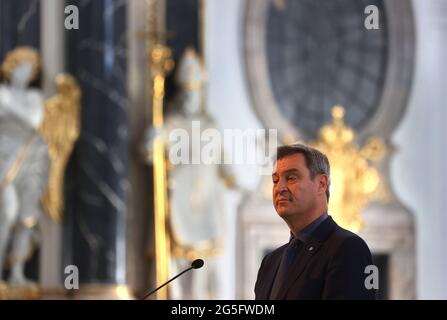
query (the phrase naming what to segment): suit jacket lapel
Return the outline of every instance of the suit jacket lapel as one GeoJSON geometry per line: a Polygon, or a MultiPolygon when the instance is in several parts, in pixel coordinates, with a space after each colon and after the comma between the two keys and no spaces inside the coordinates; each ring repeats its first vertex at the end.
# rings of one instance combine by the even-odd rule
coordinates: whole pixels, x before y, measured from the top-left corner
{"type": "Polygon", "coordinates": [[[290,280],[283,283],[279,292],[277,299],[284,299],[290,287],[294,284],[305,269],[305,268],[313,256],[320,248],[324,242],[329,236],[333,231],[336,226],[336,224],[330,216],[326,220],[321,223],[311,236],[309,240],[304,245],[293,264],[290,268],[290,280]]]}

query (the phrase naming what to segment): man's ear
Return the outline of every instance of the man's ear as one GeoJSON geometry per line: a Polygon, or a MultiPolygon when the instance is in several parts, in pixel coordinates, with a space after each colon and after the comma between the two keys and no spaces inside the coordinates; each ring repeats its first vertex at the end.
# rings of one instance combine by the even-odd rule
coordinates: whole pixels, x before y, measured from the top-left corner
{"type": "Polygon", "coordinates": [[[318,178],[318,192],[325,194],[328,187],[328,176],[324,174],[319,174],[317,178],[318,178]]]}

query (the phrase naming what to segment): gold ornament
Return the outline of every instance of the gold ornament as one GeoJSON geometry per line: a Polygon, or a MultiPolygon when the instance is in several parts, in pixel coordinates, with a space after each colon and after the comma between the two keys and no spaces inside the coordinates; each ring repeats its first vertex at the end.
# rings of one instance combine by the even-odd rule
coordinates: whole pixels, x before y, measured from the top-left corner
{"type": "Polygon", "coordinates": [[[61,74],[56,77],[57,94],[45,102],[45,111],[43,121],[39,131],[48,144],[49,154],[51,164],[49,176],[48,187],[42,199],[42,203],[45,210],[53,220],[58,222],[62,219],[64,205],[63,202],[63,186],[65,169],[75,143],[79,136],[80,132],[80,89],[76,81],[71,75],[65,74],[61,74]]]}
{"type": "Polygon", "coordinates": [[[18,47],[10,51],[6,56],[1,66],[1,70],[4,76],[9,81],[11,77],[14,70],[20,63],[27,62],[31,63],[32,69],[31,82],[38,78],[37,77],[40,71],[40,57],[38,51],[31,47],[22,46],[24,47],[18,47]]]}
{"type": "Polygon", "coordinates": [[[345,109],[341,106],[337,105],[332,108],[333,122],[322,127],[319,132],[317,141],[310,145],[326,154],[331,164],[331,192],[329,204],[329,212],[341,226],[352,231],[359,231],[364,225],[360,214],[378,187],[380,182],[380,175],[376,168],[370,166],[369,161],[374,160],[380,160],[386,154],[386,147],[384,142],[379,138],[375,137],[370,139],[366,145],[360,149],[353,143],[355,137],[355,133],[353,129],[345,125],[344,120],[345,109]]]}

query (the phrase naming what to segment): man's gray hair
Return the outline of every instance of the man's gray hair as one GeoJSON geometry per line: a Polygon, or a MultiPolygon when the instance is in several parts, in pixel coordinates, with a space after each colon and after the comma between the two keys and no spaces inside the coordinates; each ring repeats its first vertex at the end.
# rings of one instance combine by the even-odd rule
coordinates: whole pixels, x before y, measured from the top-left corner
{"type": "Polygon", "coordinates": [[[327,201],[329,202],[330,192],[329,193],[330,181],[330,165],[327,156],[318,150],[314,148],[301,144],[295,143],[297,144],[285,145],[281,146],[277,148],[276,161],[291,155],[296,154],[302,154],[304,157],[306,166],[310,172],[311,179],[313,179],[319,174],[325,174],[328,178],[328,184],[326,192],[327,201]]]}

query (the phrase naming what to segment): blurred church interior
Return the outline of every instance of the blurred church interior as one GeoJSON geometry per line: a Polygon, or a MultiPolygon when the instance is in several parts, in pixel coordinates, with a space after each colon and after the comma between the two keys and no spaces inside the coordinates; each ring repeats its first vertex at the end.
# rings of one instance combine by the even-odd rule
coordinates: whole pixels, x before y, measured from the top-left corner
{"type": "Polygon", "coordinates": [[[254,299],[254,284],[263,255],[288,241],[289,231],[272,206],[270,174],[259,174],[260,163],[245,161],[223,163],[221,155],[265,154],[255,140],[221,139],[214,163],[180,164],[171,162],[169,133],[179,129],[193,137],[187,144],[188,150],[203,150],[206,139],[194,136],[194,123],[217,132],[276,132],[267,139],[280,144],[302,141],[319,147],[330,157],[332,178],[330,213],[342,226],[357,232],[367,242],[380,273],[379,299],[447,299],[447,173],[444,166],[447,162],[447,0],[20,0],[0,0],[0,299],[137,299],[189,266],[194,259],[204,259],[204,268],[192,270],[152,295],[149,299],[254,299]]]}

